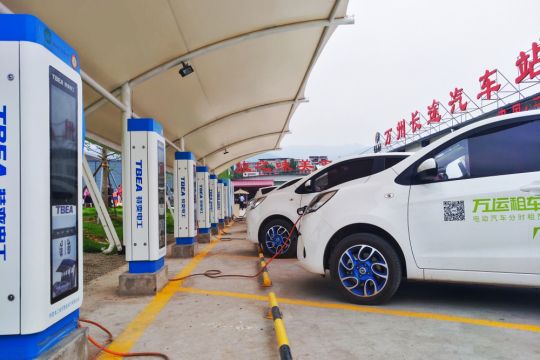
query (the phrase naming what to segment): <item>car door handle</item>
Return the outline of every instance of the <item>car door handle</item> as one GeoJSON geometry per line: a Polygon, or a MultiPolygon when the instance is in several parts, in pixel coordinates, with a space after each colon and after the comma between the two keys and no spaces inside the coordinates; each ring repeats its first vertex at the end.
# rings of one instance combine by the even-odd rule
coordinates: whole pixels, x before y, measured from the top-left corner
{"type": "Polygon", "coordinates": [[[525,185],[520,188],[520,190],[524,192],[531,193],[534,195],[540,195],[540,181],[535,181],[535,182],[525,185]]]}

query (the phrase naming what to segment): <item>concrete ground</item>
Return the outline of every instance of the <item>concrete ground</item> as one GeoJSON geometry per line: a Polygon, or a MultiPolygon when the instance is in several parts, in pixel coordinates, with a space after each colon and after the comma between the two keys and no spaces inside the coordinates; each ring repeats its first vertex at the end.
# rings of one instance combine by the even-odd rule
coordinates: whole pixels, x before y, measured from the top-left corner
{"type": "MultiPolygon", "coordinates": [[[[166,353],[171,359],[279,359],[272,321],[265,318],[268,292],[273,290],[278,296],[294,359],[540,359],[540,289],[529,289],[431,283],[405,283],[388,305],[373,307],[356,306],[346,302],[334,288],[329,279],[305,272],[294,259],[274,261],[269,268],[273,288],[261,288],[257,280],[233,278],[211,279],[203,277],[190,278],[182,282],[172,282],[156,296],[126,298],[117,295],[118,275],[126,270],[125,266],[93,281],[85,288],[85,298],[81,316],[98,321],[108,327],[117,338],[110,348],[120,351],[158,351],[166,353]]],[[[170,277],[219,268],[225,273],[254,274],[257,270],[256,246],[245,240],[245,225],[237,224],[227,229],[223,240],[199,246],[197,256],[192,259],[167,259],[170,277]]],[[[90,331],[99,340],[105,339],[96,329],[90,331]]],[[[90,345],[92,357],[97,355],[97,350],[90,345]]],[[[100,359],[116,358],[101,354],[100,359]]]]}

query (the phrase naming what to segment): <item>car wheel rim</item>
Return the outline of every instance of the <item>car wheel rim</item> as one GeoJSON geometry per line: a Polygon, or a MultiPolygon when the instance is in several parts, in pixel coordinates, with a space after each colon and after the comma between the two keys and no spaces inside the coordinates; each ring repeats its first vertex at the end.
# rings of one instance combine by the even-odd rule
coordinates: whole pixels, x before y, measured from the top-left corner
{"type": "Polygon", "coordinates": [[[290,241],[284,246],[284,242],[288,239],[289,235],[289,231],[284,227],[280,225],[276,225],[269,228],[266,233],[265,240],[266,247],[270,253],[275,254],[283,245],[282,254],[286,254],[290,246],[290,241]]]}
{"type": "Polygon", "coordinates": [[[343,252],[339,259],[338,270],[340,280],[342,285],[355,296],[366,298],[374,296],[385,288],[389,274],[387,262],[382,254],[376,248],[366,245],[354,245],[343,252]]]}

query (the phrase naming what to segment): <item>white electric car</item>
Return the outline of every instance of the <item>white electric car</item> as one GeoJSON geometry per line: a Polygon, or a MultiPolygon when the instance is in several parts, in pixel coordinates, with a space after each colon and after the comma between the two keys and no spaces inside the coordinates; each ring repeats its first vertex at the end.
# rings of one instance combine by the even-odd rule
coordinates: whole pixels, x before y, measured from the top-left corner
{"type": "Polygon", "coordinates": [[[300,224],[297,255],[303,266],[311,272],[322,274],[329,270],[331,277],[344,295],[354,302],[365,304],[378,304],[390,299],[398,288],[402,279],[427,280],[532,286],[540,286],[540,111],[534,111],[501,116],[477,122],[447,135],[389,169],[369,177],[366,181],[346,184],[320,194],[305,208],[298,209],[299,213],[305,213],[300,224]]]}
{"type": "MultiPolygon", "coordinates": [[[[279,188],[266,195],[254,200],[246,214],[248,229],[247,237],[253,242],[260,244],[266,254],[272,256],[280,249],[288,237],[294,222],[298,219],[297,211],[298,207],[307,205],[317,193],[330,189],[337,185],[355,180],[362,182],[366,181],[369,176],[392,166],[406,158],[410,154],[404,153],[388,153],[384,154],[373,154],[357,156],[332,163],[297,181],[284,184],[279,188]]],[[[289,242],[284,246],[280,257],[295,256],[297,235],[294,231],[289,242]]]]}

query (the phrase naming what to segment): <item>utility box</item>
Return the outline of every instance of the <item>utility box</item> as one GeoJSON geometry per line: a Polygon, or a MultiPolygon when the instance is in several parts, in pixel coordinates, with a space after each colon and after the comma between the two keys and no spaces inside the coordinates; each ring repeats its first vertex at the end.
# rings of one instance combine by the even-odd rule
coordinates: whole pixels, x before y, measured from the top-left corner
{"type": "Polygon", "coordinates": [[[213,235],[218,235],[218,227],[217,204],[217,182],[218,180],[216,174],[210,174],[209,179],[209,191],[210,215],[211,231],[213,235]]]}
{"type": "Polygon", "coordinates": [[[0,15],[0,279],[0,358],[32,358],[49,349],[77,326],[78,312],[83,296],[81,186],[82,173],[83,123],[82,85],[78,57],[74,50],[36,17],[28,15],[0,15]]]}
{"type": "Polygon", "coordinates": [[[129,263],[129,273],[152,273],[163,267],[166,250],[166,208],[165,159],[165,145],[161,124],[150,118],[133,118],[128,120],[129,145],[130,151],[129,162],[130,189],[129,193],[130,201],[127,217],[130,221],[130,232],[126,242],[126,259],[129,263]]]}
{"type": "Polygon", "coordinates": [[[196,219],[195,215],[196,209],[196,185],[195,178],[196,168],[194,155],[190,152],[175,152],[174,171],[174,227],[175,245],[172,249],[172,257],[192,257],[194,254],[194,245],[196,238],[196,219]]]}
{"type": "Polygon", "coordinates": [[[201,243],[209,243],[211,238],[210,228],[209,195],[209,171],[207,166],[197,166],[196,169],[197,202],[197,210],[196,215],[198,230],[197,240],[201,243]]]}

